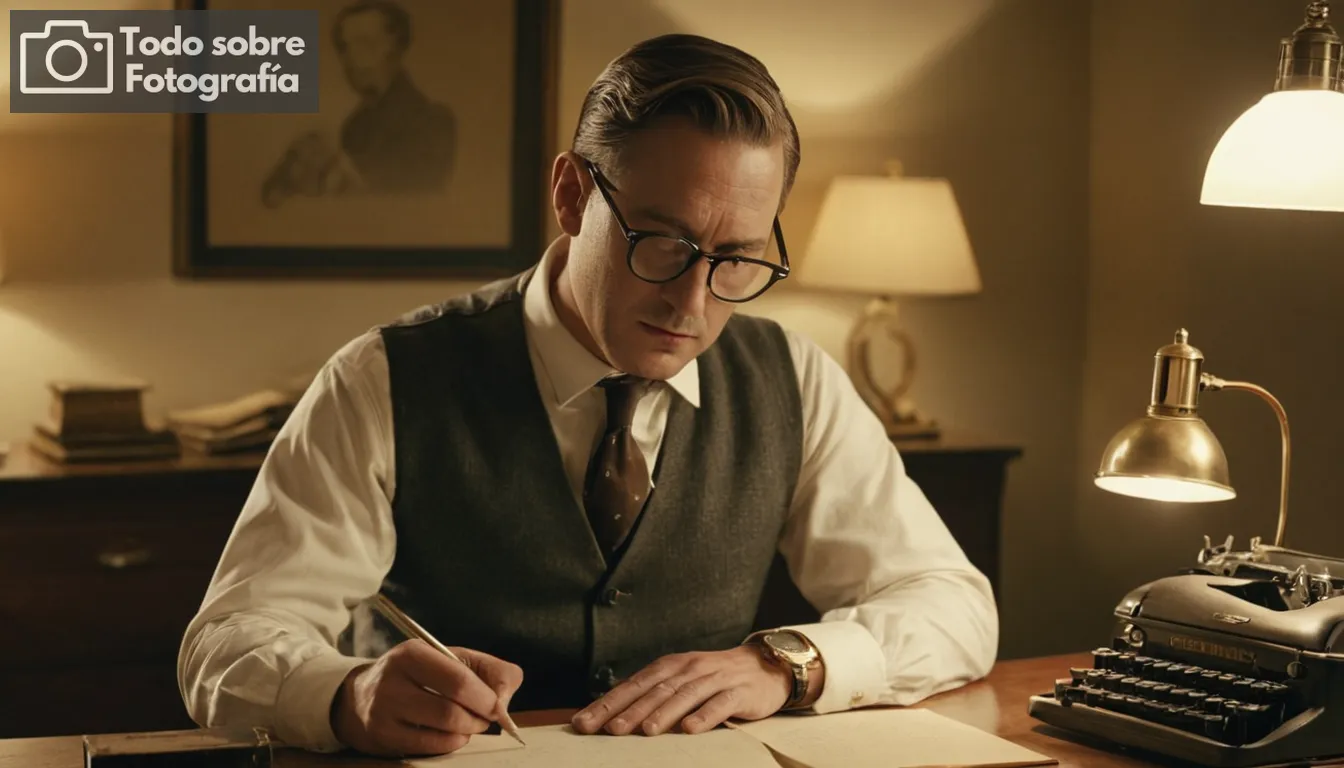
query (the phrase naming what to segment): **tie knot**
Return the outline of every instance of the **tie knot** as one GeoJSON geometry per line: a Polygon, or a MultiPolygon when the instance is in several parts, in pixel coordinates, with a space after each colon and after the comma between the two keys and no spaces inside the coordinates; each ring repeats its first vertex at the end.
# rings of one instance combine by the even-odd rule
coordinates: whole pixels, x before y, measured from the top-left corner
{"type": "Polygon", "coordinates": [[[630,375],[622,375],[603,379],[597,384],[606,392],[607,408],[607,430],[610,431],[623,427],[627,428],[631,426],[639,395],[646,380],[630,375]]]}

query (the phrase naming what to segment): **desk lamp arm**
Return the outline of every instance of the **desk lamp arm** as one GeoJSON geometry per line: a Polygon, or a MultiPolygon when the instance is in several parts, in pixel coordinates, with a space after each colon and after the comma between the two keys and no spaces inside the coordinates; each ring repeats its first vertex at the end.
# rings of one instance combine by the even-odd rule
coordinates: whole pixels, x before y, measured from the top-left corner
{"type": "Polygon", "coordinates": [[[1289,425],[1285,409],[1273,395],[1262,387],[1248,382],[1236,381],[1227,381],[1207,373],[1201,373],[1200,389],[1212,391],[1227,390],[1239,390],[1252,392],[1267,402],[1274,411],[1278,419],[1281,433],[1282,451],[1281,479],[1279,512],[1274,543],[1275,547],[1282,547],[1286,529],[1290,458],[1291,450],[1289,425]]]}

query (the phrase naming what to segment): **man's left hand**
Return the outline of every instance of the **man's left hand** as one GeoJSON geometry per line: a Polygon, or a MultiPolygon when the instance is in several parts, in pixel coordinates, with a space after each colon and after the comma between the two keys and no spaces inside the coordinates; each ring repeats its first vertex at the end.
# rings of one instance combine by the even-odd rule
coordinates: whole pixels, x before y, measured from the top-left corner
{"type": "Polygon", "coordinates": [[[638,672],[575,715],[571,723],[579,733],[592,734],[604,728],[610,734],[623,735],[638,731],[648,735],[661,734],[679,724],[685,733],[698,733],[712,729],[733,717],[748,720],[761,719],[775,714],[787,701],[793,683],[789,670],[767,661],[759,648],[747,645],[724,651],[687,653],[663,657],[638,672]]]}

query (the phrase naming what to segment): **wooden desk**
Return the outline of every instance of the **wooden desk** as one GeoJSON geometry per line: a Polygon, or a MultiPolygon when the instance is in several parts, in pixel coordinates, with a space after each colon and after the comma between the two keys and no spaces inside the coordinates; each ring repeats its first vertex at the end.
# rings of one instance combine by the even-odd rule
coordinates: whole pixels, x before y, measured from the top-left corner
{"type": "MultiPolygon", "coordinates": [[[[1071,666],[1091,665],[1088,654],[1005,661],[998,664],[987,679],[932,698],[919,705],[1014,742],[1060,761],[1060,768],[1137,768],[1164,764],[1144,760],[1062,738],[1064,734],[1027,716],[1027,697],[1052,689],[1053,681],[1071,666]]],[[[0,741],[0,768],[80,768],[82,761],[81,738],[74,736],[0,741]]],[[[283,750],[276,754],[278,766],[349,766],[355,764],[392,766],[394,762],[355,760],[283,750]]],[[[522,726],[568,722],[569,712],[547,711],[516,714],[515,719],[522,726]]]]}

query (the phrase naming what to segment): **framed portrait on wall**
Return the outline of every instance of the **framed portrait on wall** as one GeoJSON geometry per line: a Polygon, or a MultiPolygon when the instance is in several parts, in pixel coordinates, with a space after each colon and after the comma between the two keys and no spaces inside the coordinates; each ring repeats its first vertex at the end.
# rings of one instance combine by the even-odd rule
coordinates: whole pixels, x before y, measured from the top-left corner
{"type": "MultiPolygon", "coordinates": [[[[285,8],[318,10],[319,111],[305,114],[176,114],[174,150],[174,273],[187,278],[241,277],[356,278],[405,277],[486,278],[514,273],[536,262],[541,252],[550,157],[554,143],[554,81],[559,0],[287,0],[285,8]]],[[[266,9],[274,0],[177,0],[178,8],[199,10],[266,9]]]]}

